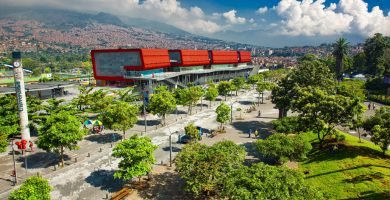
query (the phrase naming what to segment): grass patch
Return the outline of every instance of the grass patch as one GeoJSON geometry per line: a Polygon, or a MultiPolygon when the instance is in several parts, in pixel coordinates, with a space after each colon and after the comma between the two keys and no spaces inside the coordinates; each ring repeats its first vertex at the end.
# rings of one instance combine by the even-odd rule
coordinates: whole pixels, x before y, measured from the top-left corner
{"type": "MultiPolygon", "coordinates": [[[[14,79],[13,77],[11,78],[0,78],[0,84],[10,84],[14,83],[14,79]]],[[[37,81],[41,78],[39,77],[29,77],[25,76],[24,78],[25,82],[37,81]]]]}
{"type": "MultiPolygon", "coordinates": [[[[364,141],[360,144],[358,138],[344,133],[340,133],[345,135],[346,138],[343,144],[339,146],[337,150],[330,150],[330,148],[326,148],[319,150],[315,147],[308,157],[308,160],[299,163],[299,168],[303,171],[310,171],[305,176],[308,183],[320,189],[324,194],[327,199],[371,199],[375,200],[384,199],[390,199],[390,154],[388,151],[385,157],[382,154],[381,149],[377,146],[370,142],[364,141]]],[[[313,146],[316,146],[317,139],[315,134],[309,133],[305,133],[305,138],[313,143],[313,146]]]]}

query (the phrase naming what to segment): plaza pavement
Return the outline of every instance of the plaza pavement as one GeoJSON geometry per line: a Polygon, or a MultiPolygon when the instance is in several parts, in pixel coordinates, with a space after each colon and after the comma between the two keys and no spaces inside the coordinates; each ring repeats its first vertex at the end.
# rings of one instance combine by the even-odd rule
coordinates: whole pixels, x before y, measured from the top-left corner
{"type": "MultiPolygon", "coordinates": [[[[121,134],[115,133],[114,131],[106,130],[104,135],[87,135],[83,141],[79,142],[80,149],[72,151],[65,150],[66,159],[64,168],[58,167],[57,155],[53,153],[48,153],[38,149],[33,152],[27,152],[27,170],[25,170],[24,159],[20,154],[16,155],[18,178],[20,184],[25,179],[30,176],[38,173],[44,177],[49,179],[50,184],[53,188],[51,195],[53,199],[101,199],[106,197],[106,195],[121,189],[123,182],[113,178],[114,169],[117,169],[118,159],[115,159],[110,156],[112,150],[111,144],[114,146],[121,138],[121,134]],[[113,135],[115,135],[115,141],[113,141],[113,135]]],[[[187,107],[178,107],[178,115],[172,114],[168,115],[167,120],[167,126],[161,127],[158,116],[148,115],[147,118],[148,123],[146,136],[150,137],[153,143],[159,146],[155,153],[157,164],[169,162],[169,134],[172,134],[174,156],[180,149],[183,144],[177,144],[178,134],[184,133],[184,127],[189,123],[194,122],[198,126],[202,126],[204,130],[217,128],[218,124],[215,120],[216,116],[215,110],[220,102],[214,102],[211,109],[207,108],[209,104],[208,100],[203,102],[202,112],[200,106],[193,109],[192,116],[186,113],[187,107]]],[[[0,155],[0,199],[6,198],[14,187],[11,180],[12,164],[12,154],[8,152],[0,155]]],[[[225,103],[229,105],[235,101],[239,102],[233,104],[233,112],[235,116],[238,116],[237,106],[241,108],[244,116],[244,110],[251,106],[251,102],[256,102],[255,91],[249,92],[240,92],[239,96],[228,97],[228,99],[225,103]]],[[[145,129],[142,118],[133,128],[126,132],[126,138],[132,135],[141,133],[145,129]]],[[[273,109],[270,103],[267,108],[265,107],[263,113],[271,112],[277,115],[277,111],[273,109]]],[[[247,139],[244,137],[234,138],[238,143],[240,139],[245,143],[247,139]]],[[[205,138],[205,141],[218,140],[218,136],[214,138],[205,138]]],[[[227,129],[234,128],[234,122],[233,125],[229,125],[227,129]]],[[[243,125],[238,124],[237,129],[243,125]]]]}

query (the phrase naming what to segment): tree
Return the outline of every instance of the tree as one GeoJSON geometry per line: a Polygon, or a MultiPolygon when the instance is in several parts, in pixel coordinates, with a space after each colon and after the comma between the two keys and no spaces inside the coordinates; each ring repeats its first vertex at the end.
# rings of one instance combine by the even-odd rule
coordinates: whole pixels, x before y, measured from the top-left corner
{"type": "Polygon", "coordinates": [[[236,169],[240,167],[245,158],[246,153],[244,148],[235,144],[233,141],[223,141],[214,144],[213,146],[209,147],[205,145],[197,143],[191,143],[187,145],[180,151],[176,157],[176,168],[180,176],[185,182],[185,189],[193,193],[197,196],[201,194],[211,195],[212,194],[220,194],[223,189],[224,184],[228,175],[236,169]]]}
{"type": "Polygon", "coordinates": [[[114,173],[114,178],[119,178],[126,181],[131,179],[138,176],[140,182],[141,177],[151,171],[153,165],[156,161],[154,157],[154,152],[158,147],[152,143],[150,138],[146,137],[139,137],[138,135],[134,135],[128,139],[121,142],[114,148],[112,153],[113,157],[120,158],[121,160],[118,166],[119,170],[114,173]]]}
{"type": "Polygon", "coordinates": [[[259,152],[266,157],[270,158],[275,159],[278,164],[282,164],[288,161],[300,161],[306,159],[306,155],[312,148],[311,144],[302,137],[302,135],[291,136],[282,134],[274,134],[263,140],[259,140],[256,142],[256,146],[259,152]]]}
{"type": "Polygon", "coordinates": [[[186,90],[186,99],[188,99],[188,104],[190,116],[192,113],[192,108],[196,103],[198,101],[202,98],[203,94],[204,93],[202,88],[199,86],[192,86],[184,90],[186,90]]]}
{"type": "Polygon", "coordinates": [[[49,184],[48,180],[42,177],[38,176],[32,176],[27,179],[24,182],[20,187],[20,188],[14,191],[10,194],[9,200],[38,200],[50,200],[50,192],[52,189],[49,184]]]}
{"type": "Polygon", "coordinates": [[[90,96],[91,91],[92,93],[93,87],[88,88],[85,86],[81,86],[78,88],[80,93],[78,97],[73,99],[72,102],[79,110],[79,111],[83,111],[85,108],[91,104],[92,100],[90,96]]]}
{"type": "Polygon", "coordinates": [[[353,72],[360,73],[365,73],[367,70],[366,60],[366,56],[364,52],[360,52],[353,56],[352,67],[351,71],[353,72]]]}
{"type": "Polygon", "coordinates": [[[176,107],[176,101],[172,93],[166,90],[161,90],[163,91],[159,91],[157,94],[153,94],[151,98],[149,103],[148,108],[152,113],[153,114],[157,114],[160,116],[162,116],[162,120],[164,125],[166,124],[165,117],[166,119],[166,114],[172,112],[176,107]]]}
{"type": "MultiPolygon", "coordinates": [[[[275,84],[274,84],[270,82],[258,82],[257,85],[256,89],[258,93],[262,95],[262,105],[264,102],[264,92],[267,90],[273,90],[271,89],[275,87],[275,84]]],[[[259,101],[258,104],[260,104],[259,101]]],[[[258,99],[260,99],[259,97],[258,99]]]]}
{"type": "Polygon", "coordinates": [[[242,77],[235,77],[232,81],[232,83],[234,87],[236,92],[236,96],[238,95],[238,91],[244,87],[245,83],[245,79],[242,77]]]}
{"type": "Polygon", "coordinates": [[[254,74],[256,75],[252,75],[248,77],[248,81],[247,81],[250,85],[251,83],[253,88],[254,88],[256,83],[260,81],[263,81],[264,79],[263,75],[261,74],[254,74]]]}
{"type": "Polygon", "coordinates": [[[191,140],[195,141],[199,140],[200,136],[199,135],[199,130],[197,129],[193,123],[188,124],[185,128],[185,134],[191,137],[191,140]]]}
{"type": "Polygon", "coordinates": [[[118,90],[114,90],[113,93],[116,94],[118,100],[126,102],[133,102],[139,99],[139,94],[135,92],[134,91],[135,88],[134,87],[131,87],[127,88],[118,90]]]}
{"type": "Polygon", "coordinates": [[[366,62],[368,70],[368,73],[373,75],[382,76],[385,70],[385,60],[384,56],[386,49],[390,49],[390,37],[384,36],[380,33],[376,33],[373,37],[369,38],[365,41],[363,49],[364,49],[364,53],[366,56],[366,62]]]}
{"type": "Polygon", "coordinates": [[[229,106],[223,103],[222,103],[217,107],[216,111],[217,115],[217,122],[221,123],[221,126],[219,127],[223,128],[223,124],[227,122],[230,119],[231,115],[230,117],[231,113],[231,110],[229,106]]]}
{"type": "Polygon", "coordinates": [[[272,122],[274,129],[277,133],[290,134],[294,134],[298,133],[302,130],[304,130],[300,127],[299,118],[296,116],[292,116],[290,117],[285,117],[280,119],[274,120],[272,122]]]}
{"type": "Polygon", "coordinates": [[[358,98],[362,103],[366,98],[366,93],[365,86],[366,82],[361,80],[344,80],[337,85],[336,90],[337,88],[337,93],[341,95],[346,96],[353,98],[358,98]]]}
{"type": "Polygon", "coordinates": [[[125,131],[133,127],[134,125],[138,120],[137,116],[139,111],[137,106],[129,104],[129,103],[121,101],[118,101],[114,103],[110,105],[109,105],[104,116],[103,117],[103,123],[110,129],[122,131],[123,135],[124,140],[125,138],[125,131]]]}
{"type": "Polygon", "coordinates": [[[329,68],[321,62],[317,60],[312,61],[303,61],[284,78],[278,83],[278,86],[274,87],[272,91],[272,101],[279,110],[279,118],[287,116],[287,112],[291,107],[291,103],[293,99],[297,98],[297,95],[293,89],[295,86],[304,87],[312,86],[321,88],[326,91],[330,91],[334,90],[334,75],[331,73],[329,68]]]}
{"type": "Polygon", "coordinates": [[[227,81],[222,81],[218,84],[217,89],[218,87],[218,92],[219,94],[224,96],[225,98],[225,102],[226,100],[226,98],[230,91],[232,90],[232,86],[231,82],[227,81]]]}
{"type": "Polygon", "coordinates": [[[316,134],[320,143],[320,148],[322,148],[325,137],[334,133],[334,128],[337,126],[348,126],[352,121],[356,115],[360,115],[364,109],[357,97],[353,99],[342,95],[329,93],[319,88],[311,87],[301,88],[297,87],[296,90],[297,97],[292,104],[292,111],[298,113],[299,121],[302,125],[302,126],[316,134]]]}
{"type": "Polygon", "coordinates": [[[368,131],[371,136],[371,141],[372,141],[382,149],[384,156],[388,147],[390,144],[390,107],[383,107],[376,111],[374,115],[367,119],[363,124],[363,128],[368,131]]]}
{"type": "Polygon", "coordinates": [[[71,150],[78,148],[77,143],[78,141],[82,140],[84,135],[87,134],[85,130],[81,129],[81,124],[78,118],[66,111],[62,111],[51,115],[47,118],[46,122],[39,130],[38,143],[38,147],[39,147],[47,151],[54,151],[60,153],[60,158],[62,166],[64,166],[64,157],[63,159],[64,152],[64,148],[71,150]]]}
{"type": "Polygon", "coordinates": [[[340,83],[341,82],[343,78],[344,66],[344,60],[347,55],[347,53],[349,46],[349,42],[344,38],[339,38],[333,46],[334,46],[333,55],[335,57],[336,61],[336,73],[337,79],[340,83]]]}
{"type": "Polygon", "coordinates": [[[218,90],[216,86],[214,85],[216,84],[209,84],[209,86],[206,91],[205,94],[205,99],[209,101],[210,101],[210,107],[211,109],[211,105],[212,101],[215,101],[218,96],[218,90]]]}
{"type": "Polygon", "coordinates": [[[250,166],[242,166],[233,172],[224,183],[223,195],[224,199],[241,200],[264,199],[293,199],[300,200],[313,199],[320,200],[325,198],[314,188],[309,186],[305,181],[304,176],[298,171],[280,167],[270,166],[262,163],[258,163],[250,166]]]}
{"type": "Polygon", "coordinates": [[[107,110],[108,106],[112,104],[114,99],[114,97],[112,96],[108,96],[108,91],[101,89],[98,90],[93,92],[94,93],[89,94],[90,104],[89,102],[90,108],[90,110],[99,114],[104,113],[105,110],[107,110]]]}

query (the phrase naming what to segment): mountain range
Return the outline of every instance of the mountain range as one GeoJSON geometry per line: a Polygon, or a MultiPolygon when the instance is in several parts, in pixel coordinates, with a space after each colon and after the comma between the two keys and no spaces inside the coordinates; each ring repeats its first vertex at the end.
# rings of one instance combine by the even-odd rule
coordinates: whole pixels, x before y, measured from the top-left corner
{"type": "Polygon", "coordinates": [[[43,8],[36,8],[27,10],[22,8],[3,8],[0,8],[0,20],[4,20],[0,28],[6,34],[0,35],[0,40],[6,40],[12,38],[17,35],[16,39],[24,40],[29,44],[35,41],[42,42],[44,46],[54,49],[61,47],[71,47],[94,48],[98,47],[109,48],[115,48],[119,46],[130,46],[136,48],[144,47],[163,48],[188,48],[192,49],[201,48],[217,48],[222,49],[229,48],[238,49],[256,47],[258,46],[223,40],[202,36],[195,35],[167,24],[155,21],[139,18],[133,18],[117,16],[103,12],[97,13],[83,13],[74,11],[43,8]]]}

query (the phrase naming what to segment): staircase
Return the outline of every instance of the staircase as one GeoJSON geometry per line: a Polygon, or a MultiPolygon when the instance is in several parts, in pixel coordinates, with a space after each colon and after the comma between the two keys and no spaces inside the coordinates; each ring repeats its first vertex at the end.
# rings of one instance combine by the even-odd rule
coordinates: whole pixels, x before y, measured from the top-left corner
{"type": "Polygon", "coordinates": [[[165,82],[173,86],[177,85],[178,87],[183,88],[187,88],[187,86],[179,82],[176,82],[176,81],[169,78],[163,80],[165,81],[165,82]]]}

